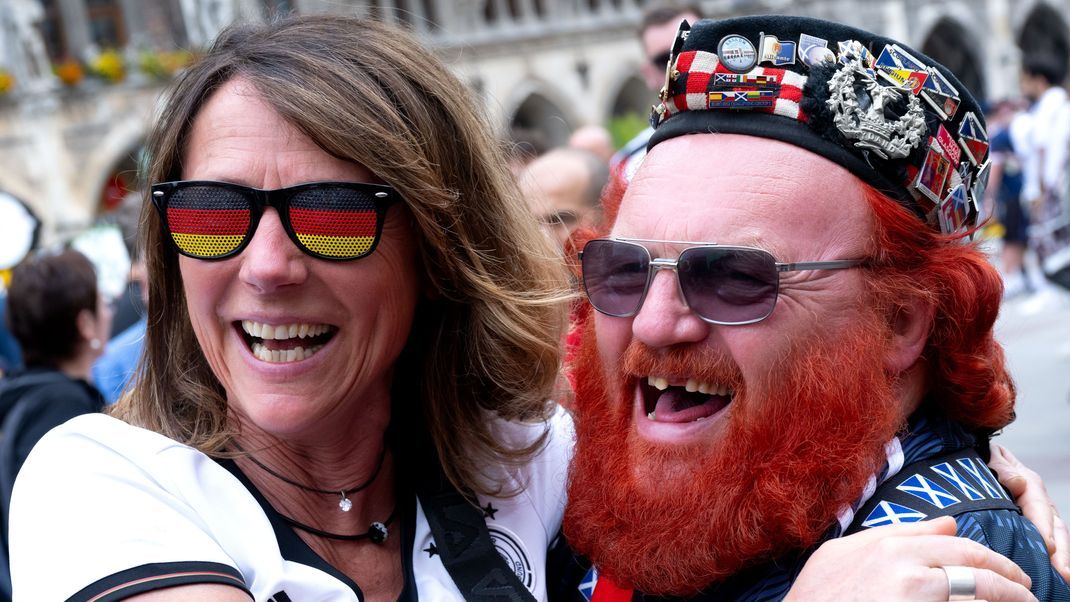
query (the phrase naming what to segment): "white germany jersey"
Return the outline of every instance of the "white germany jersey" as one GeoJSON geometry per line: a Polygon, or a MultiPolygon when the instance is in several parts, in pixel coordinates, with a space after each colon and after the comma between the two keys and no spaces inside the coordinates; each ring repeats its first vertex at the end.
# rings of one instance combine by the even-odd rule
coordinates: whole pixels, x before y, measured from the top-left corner
{"type": "MultiPolygon", "coordinates": [[[[157,434],[100,414],[80,416],[49,432],[33,450],[18,476],[11,505],[10,543],[15,601],[115,601],[154,589],[192,583],[222,583],[241,588],[259,602],[362,601],[361,587],[318,557],[263,499],[231,462],[218,462],[196,450],[157,434]]],[[[544,568],[547,548],[559,530],[564,507],[567,464],[573,440],[571,419],[561,410],[553,418],[548,445],[529,465],[507,476],[524,491],[513,498],[480,500],[494,546],[537,600],[546,600],[544,568]]],[[[391,536],[403,537],[404,590],[399,600],[459,600],[463,598],[437,557],[431,531],[414,495],[398,509],[399,518],[391,526],[391,536]]],[[[524,441],[542,428],[499,422],[499,437],[524,441]]]]}

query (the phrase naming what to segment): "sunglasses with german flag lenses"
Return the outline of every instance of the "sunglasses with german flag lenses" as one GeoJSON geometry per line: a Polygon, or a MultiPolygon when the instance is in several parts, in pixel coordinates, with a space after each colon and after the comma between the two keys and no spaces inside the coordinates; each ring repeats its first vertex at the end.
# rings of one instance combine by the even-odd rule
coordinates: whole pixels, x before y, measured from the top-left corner
{"type": "Polygon", "coordinates": [[[265,208],[274,207],[288,236],[299,249],[316,258],[341,261],[362,258],[373,252],[378,243],[389,206],[400,199],[398,193],[389,186],[364,183],[340,182],[317,182],[270,190],[258,189],[225,182],[205,181],[176,181],[151,185],[152,200],[160,215],[165,231],[179,253],[192,258],[207,260],[220,260],[239,254],[252,238],[265,208]]]}

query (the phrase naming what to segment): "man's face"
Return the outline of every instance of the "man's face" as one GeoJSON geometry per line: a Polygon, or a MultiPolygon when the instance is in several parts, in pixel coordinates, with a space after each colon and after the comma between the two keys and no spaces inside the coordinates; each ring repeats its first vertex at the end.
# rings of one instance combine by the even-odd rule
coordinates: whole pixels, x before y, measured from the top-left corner
{"type": "Polygon", "coordinates": [[[548,235],[563,249],[573,232],[580,227],[591,226],[597,215],[597,209],[591,206],[587,197],[590,183],[590,175],[583,163],[568,153],[551,152],[535,160],[519,175],[518,182],[522,194],[532,212],[548,235]]]}
{"type": "Polygon", "coordinates": [[[648,88],[657,93],[664,84],[666,63],[680,22],[685,19],[690,23],[697,21],[698,17],[692,13],[684,12],[662,24],[649,27],[642,32],[641,39],[644,55],[644,61],[641,71],[648,88]]]}
{"type": "Polygon", "coordinates": [[[1020,89],[1023,96],[1030,102],[1036,102],[1049,86],[1047,82],[1043,77],[1024,72],[1020,73],[1020,89]]]}
{"type": "MultiPolygon", "coordinates": [[[[705,322],[683,301],[673,272],[658,270],[637,315],[626,319],[595,313],[585,328],[576,366],[577,449],[570,480],[566,533],[571,543],[614,579],[649,593],[684,595],[758,560],[810,545],[829,527],[842,507],[857,499],[866,481],[884,460],[883,447],[904,419],[881,359],[889,328],[866,303],[862,269],[782,272],[778,300],[770,317],[751,325],[725,326],[705,322]]],[[[610,236],[756,247],[769,251],[780,263],[864,258],[872,219],[857,178],[826,159],[784,143],[739,135],[688,135],[662,142],[651,151],[624,198],[610,236]]],[[[675,259],[688,244],[646,243],[652,257],[675,259]]]]}
{"type": "MultiPolygon", "coordinates": [[[[613,237],[703,242],[763,248],[781,262],[852,259],[864,256],[870,223],[856,178],[819,156],[783,143],[737,135],[689,135],[658,144],[628,190],[611,233],[613,237]]],[[[606,374],[614,374],[627,347],[638,343],[659,353],[682,347],[714,349],[728,355],[739,367],[744,383],[760,383],[776,360],[794,346],[810,338],[843,329],[854,319],[853,301],[863,292],[859,270],[786,272],[781,275],[778,301],[771,317],[747,326],[718,326],[707,323],[687,307],[680,294],[675,274],[663,269],[655,275],[639,312],[634,318],[616,318],[600,314],[594,316],[600,354],[606,374]]],[[[616,374],[616,379],[635,380],[634,394],[620,402],[633,406],[637,436],[663,445],[718,444],[725,411],[698,422],[677,422],[667,406],[656,421],[645,418],[657,405],[658,395],[643,386],[649,377],[667,379],[670,394],[690,380],[704,381],[702,374],[616,374]]],[[[651,257],[675,258],[689,245],[648,243],[651,257]]],[[[732,383],[706,382],[715,388],[732,383]]]]}

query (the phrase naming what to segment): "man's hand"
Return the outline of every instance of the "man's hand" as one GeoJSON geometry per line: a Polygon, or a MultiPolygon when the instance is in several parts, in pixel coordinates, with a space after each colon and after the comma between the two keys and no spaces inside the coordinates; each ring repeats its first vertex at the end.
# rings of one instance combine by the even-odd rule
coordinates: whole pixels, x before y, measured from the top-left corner
{"type": "Polygon", "coordinates": [[[914,601],[923,602],[943,602],[949,600],[948,581],[942,566],[963,566],[973,569],[976,586],[976,599],[991,602],[1036,602],[1029,590],[1032,581],[1017,565],[1005,557],[969,539],[956,537],[956,524],[953,518],[943,517],[938,519],[909,524],[872,528],[856,534],[826,542],[809,559],[784,600],[788,602],[914,601]]]}
{"type": "Polygon", "coordinates": [[[989,465],[1004,486],[1011,492],[1026,518],[1035,525],[1046,543],[1053,565],[1063,578],[1070,582],[1070,532],[1047,493],[1045,486],[1038,474],[1024,465],[1006,448],[993,444],[991,448],[991,458],[989,465]]]}

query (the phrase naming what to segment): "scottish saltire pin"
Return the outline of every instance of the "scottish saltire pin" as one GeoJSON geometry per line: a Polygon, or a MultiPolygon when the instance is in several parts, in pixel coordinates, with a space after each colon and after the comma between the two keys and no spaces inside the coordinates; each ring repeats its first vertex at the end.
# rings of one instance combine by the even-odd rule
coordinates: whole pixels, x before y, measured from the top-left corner
{"type": "Polygon", "coordinates": [[[970,162],[975,166],[980,166],[985,160],[989,146],[989,140],[986,132],[976,116],[971,112],[965,115],[958,129],[959,137],[958,141],[970,162]]]}
{"type": "Polygon", "coordinates": [[[923,164],[914,183],[914,189],[936,204],[940,204],[944,197],[943,193],[946,181],[951,170],[951,163],[942,152],[938,142],[931,138],[929,147],[923,164]]]}
{"type": "Polygon", "coordinates": [[[837,43],[839,61],[845,64],[849,61],[856,58],[862,62],[866,69],[872,70],[874,66],[874,59],[872,55],[865,46],[856,40],[849,40],[849,41],[837,43]]]}
{"type": "Polygon", "coordinates": [[[744,36],[737,34],[731,34],[723,38],[718,45],[718,56],[721,64],[731,71],[738,73],[746,73],[755,67],[758,62],[758,53],[753,43],[744,36]]]}
{"type": "Polygon", "coordinates": [[[797,52],[800,61],[807,66],[811,67],[825,62],[830,63],[836,63],[836,58],[835,54],[828,46],[828,41],[818,37],[807,34],[800,34],[797,52]]]}
{"type": "Polygon", "coordinates": [[[708,108],[712,109],[723,108],[739,109],[768,108],[773,106],[777,97],[776,91],[768,89],[744,89],[742,90],[734,90],[712,91],[708,93],[708,108]]]}
{"type": "Polygon", "coordinates": [[[949,234],[960,230],[969,223],[971,211],[970,204],[965,186],[959,185],[954,187],[941,202],[939,216],[942,233],[949,234]]]}
{"type": "Polygon", "coordinates": [[[943,124],[939,124],[936,138],[945,154],[953,166],[959,165],[961,158],[961,150],[951,134],[947,130],[943,124]]]}
{"type": "Polygon", "coordinates": [[[944,121],[951,120],[955,115],[961,100],[958,92],[943,74],[937,68],[927,68],[929,75],[923,84],[921,94],[922,99],[934,109],[944,121]]]}
{"type": "Polygon", "coordinates": [[[875,67],[881,77],[894,85],[908,89],[916,95],[920,93],[929,76],[929,72],[926,66],[896,44],[888,44],[883,50],[876,60],[875,67]]]}
{"type": "Polygon", "coordinates": [[[776,36],[766,35],[764,32],[760,34],[759,49],[759,62],[765,62],[772,63],[777,66],[792,64],[795,62],[796,46],[795,42],[789,41],[781,41],[776,36]]]}

